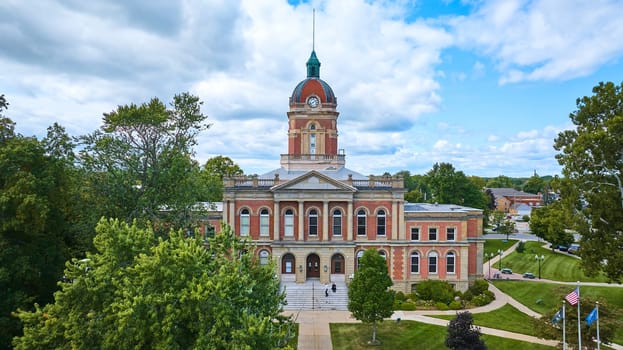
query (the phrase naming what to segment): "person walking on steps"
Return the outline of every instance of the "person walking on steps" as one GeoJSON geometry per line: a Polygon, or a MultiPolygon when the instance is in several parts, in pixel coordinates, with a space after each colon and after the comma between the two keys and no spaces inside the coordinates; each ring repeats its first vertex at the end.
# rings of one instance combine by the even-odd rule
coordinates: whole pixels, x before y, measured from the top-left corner
{"type": "Polygon", "coordinates": [[[336,294],[337,287],[335,283],[333,283],[331,288],[334,294],[335,292],[336,294]]]}

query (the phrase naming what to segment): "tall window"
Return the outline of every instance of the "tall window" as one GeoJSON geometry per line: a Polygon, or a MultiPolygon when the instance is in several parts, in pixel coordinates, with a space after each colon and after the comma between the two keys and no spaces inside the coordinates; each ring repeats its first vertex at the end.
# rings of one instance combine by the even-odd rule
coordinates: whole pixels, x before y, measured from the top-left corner
{"type": "MultiPolygon", "coordinates": [[[[312,155],[316,153],[316,134],[312,133],[311,135],[310,133],[310,144],[309,146],[310,150],[310,154],[312,154],[312,155]]],[[[312,128],[313,130],[313,126],[312,124],[312,128]]]]}
{"type": "Polygon", "coordinates": [[[420,228],[418,227],[412,227],[411,230],[411,240],[414,241],[419,241],[420,237],[420,228]]]}
{"type": "Polygon", "coordinates": [[[449,273],[455,273],[455,253],[453,252],[449,252],[446,257],[446,272],[449,273]]]}
{"type": "Polygon", "coordinates": [[[363,255],[364,255],[364,251],[362,250],[361,250],[357,253],[356,258],[356,264],[358,269],[360,265],[360,261],[363,255]]]}
{"type": "Polygon", "coordinates": [[[240,235],[243,236],[247,236],[249,235],[250,225],[250,214],[248,209],[243,209],[240,214],[240,235]]]}
{"type": "Polygon", "coordinates": [[[341,210],[337,209],[333,212],[332,222],[333,234],[335,236],[341,236],[342,234],[342,215],[341,210]]]}
{"type": "Polygon", "coordinates": [[[269,213],[267,209],[262,209],[260,212],[260,235],[268,235],[269,233],[269,213]]]}
{"type": "Polygon", "coordinates": [[[265,250],[261,250],[259,254],[259,257],[260,265],[267,265],[269,260],[269,252],[265,250]]]}
{"type": "Polygon", "coordinates": [[[385,236],[386,232],[386,220],[385,211],[383,210],[379,210],[377,214],[377,235],[385,236]]]}
{"type": "Polygon", "coordinates": [[[309,218],[308,216],[309,224],[308,231],[310,236],[314,234],[314,236],[318,234],[318,218],[317,211],[313,208],[309,213],[309,218]]]}
{"type": "Polygon", "coordinates": [[[294,232],[294,219],[293,210],[288,208],[285,212],[284,219],[284,235],[287,236],[292,237],[294,232]]]}
{"type": "Polygon", "coordinates": [[[366,235],[366,214],[364,210],[362,209],[357,212],[357,235],[366,235]]]}
{"type": "Polygon", "coordinates": [[[428,256],[428,272],[431,273],[436,274],[437,272],[437,268],[438,254],[435,252],[431,252],[428,256]]]}
{"type": "Polygon", "coordinates": [[[449,227],[446,229],[447,235],[447,240],[450,241],[454,241],[455,239],[455,228],[453,227],[449,227]]]}
{"type": "Polygon", "coordinates": [[[215,227],[209,224],[204,226],[205,238],[213,238],[215,235],[215,227]]]}
{"type": "Polygon", "coordinates": [[[411,259],[411,273],[419,273],[419,270],[420,256],[418,252],[413,252],[410,257],[411,259]]]}
{"type": "Polygon", "coordinates": [[[432,241],[436,241],[437,239],[437,228],[429,228],[429,240],[432,241]]]}

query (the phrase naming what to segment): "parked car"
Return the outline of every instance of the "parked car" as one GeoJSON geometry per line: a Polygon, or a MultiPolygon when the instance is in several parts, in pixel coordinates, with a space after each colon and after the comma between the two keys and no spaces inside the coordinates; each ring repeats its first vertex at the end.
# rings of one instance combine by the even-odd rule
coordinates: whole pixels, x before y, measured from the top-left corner
{"type": "Polygon", "coordinates": [[[568,249],[569,247],[565,245],[561,245],[559,246],[558,247],[559,251],[568,251],[568,249]]]}
{"type": "Polygon", "coordinates": [[[571,244],[568,249],[568,253],[573,254],[577,254],[579,250],[580,246],[579,244],[573,243],[575,244],[571,244]]]}
{"type": "Polygon", "coordinates": [[[501,273],[506,274],[511,274],[513,273],[511,269],[509,268],[504,268],[500,270],[501,273]]]}
{"type": "Polygon", "coordinates": [[[535,279],[535,275],[534,274],[530,272],[527,272],[523,274],[523,278],[531,279],[535,279]]]}

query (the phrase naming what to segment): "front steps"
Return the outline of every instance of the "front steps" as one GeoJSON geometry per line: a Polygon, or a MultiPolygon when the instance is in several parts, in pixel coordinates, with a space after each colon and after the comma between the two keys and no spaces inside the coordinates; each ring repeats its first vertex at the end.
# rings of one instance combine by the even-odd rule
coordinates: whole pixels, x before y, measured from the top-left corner
{"type": "Polygon", "coordinates": [[[345,282],[334,282],[337,287],[335,294],[331,289],[331,284],[328,285],[328,298],[325,294],[325,285],[321,283],[318,279],[310,279],[304,283],[300,283],[281,281],[281,290],[285,290],[287,305],[284,306],[284,310],[348,310],[348,288],[345,282]]]}

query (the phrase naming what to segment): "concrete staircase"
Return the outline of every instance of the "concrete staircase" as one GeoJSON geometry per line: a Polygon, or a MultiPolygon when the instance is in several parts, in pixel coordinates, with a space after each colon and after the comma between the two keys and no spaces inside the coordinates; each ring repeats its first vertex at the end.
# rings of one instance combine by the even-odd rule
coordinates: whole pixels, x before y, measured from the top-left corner
{"type": "Polygon", "coordinates": [[[310,279],[304,283],[287,282],[281,281],[281,290],[285,290],[287,305],[284,306],[284,310],[347,310],[348,300],[348,292],[347,285],[343,282],[334,282],[337,288],[335,294],[331,289],[331,284],[329,284],[329,297],[325,296],[325,285],[321,283],[318,279],[310,279]]]}

